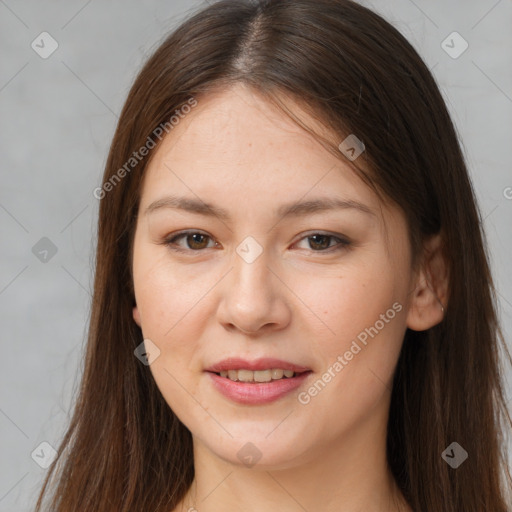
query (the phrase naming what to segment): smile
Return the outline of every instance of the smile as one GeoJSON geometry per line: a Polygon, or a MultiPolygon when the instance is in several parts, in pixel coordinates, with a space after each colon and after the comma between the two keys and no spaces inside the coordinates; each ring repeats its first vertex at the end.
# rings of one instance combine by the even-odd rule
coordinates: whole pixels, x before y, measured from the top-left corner
{"type": "Polygon", "coordinates": [[[216,373],[222,377],[227,378],[233,381],[248,382],[270,382],[274,380],[279,380],[285,378],[291,378],[300,374],[291,370],[275,369],[270,369],[254,371],[245,369],[238,370],[227,370],[216,373]]]}
{"type": "Polygon", "coordinates": [[[240,404],[251,405],[256,405],[267,404],[283,398],[290,394],[302,385],[312,372],[310,370],[298,373],[294,372],[290,370],[286,370],[286,374],[291,376],[285,376],[285,370],[277,369],[271,369],[260,371],[236,370],[223,371],[218,373],[210,372],[206,372],[210,378],[215,390],[229,400],[240,404]],[[257,379],[266,379],[262,381],[257,379]],[[274,373],[275,378],[271,375],[274,373]]]}

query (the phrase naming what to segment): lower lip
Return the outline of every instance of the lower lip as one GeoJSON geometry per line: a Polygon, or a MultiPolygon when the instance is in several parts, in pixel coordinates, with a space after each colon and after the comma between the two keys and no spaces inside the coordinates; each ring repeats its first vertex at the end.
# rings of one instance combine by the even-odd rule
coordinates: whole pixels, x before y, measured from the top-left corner
{"type": "Polygon", "coordinates": [[[213,381],[214,385],[218,391],[228,398],[236,402],[244,404],[263,404],[272,402],[286,395],[299,387],[303,382],[311,373],[311,371],[306,371],[295,377],[289,378],[285,378],[264,383],[246,382],[233,381],[225,377],[221,377],[215,373],[208,372],[213,381]]]}

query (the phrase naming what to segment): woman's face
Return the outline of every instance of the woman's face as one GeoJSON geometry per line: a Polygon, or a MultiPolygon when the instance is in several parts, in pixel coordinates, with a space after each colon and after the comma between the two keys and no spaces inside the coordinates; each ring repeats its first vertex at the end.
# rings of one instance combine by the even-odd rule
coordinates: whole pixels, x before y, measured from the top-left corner
{"type": "Polygon", "coordinates": [[[134,243],[133,275],[136,300],[134,319],[141,327],[152,362],[149,367],[166,402],[192,433],[195,446],[232,463],[285,468],[329,452],[335,446],[369,449],[385,435],[392,377],[407,325],[408,302],[414,287],[406,223],[399,210],[386,208],[349,168],[285,116],[240,85],[204,99],[178,122],[153,155],[144,181],[134,243]],[[339,207],[315,206],[316,202],[342,201],[339,207]]]}

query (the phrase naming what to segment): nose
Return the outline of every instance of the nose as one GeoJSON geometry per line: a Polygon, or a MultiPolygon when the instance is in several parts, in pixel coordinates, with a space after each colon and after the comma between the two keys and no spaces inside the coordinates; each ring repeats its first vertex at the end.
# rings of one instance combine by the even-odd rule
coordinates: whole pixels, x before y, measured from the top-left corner
{"type": "Polygon", "coordinates": [[[267,256],[267,251],[264,251],[256,260],[249,263],[237,254],[235,255],[232,269],[222,282],[221,298],[217,312],[218,320],[228,330],[238,330],[245,334],[257,334],[285,328],[290,322],[291,318],[290,299],[293,295],[284,280],[273,267],[277,267],[267,256]]]}

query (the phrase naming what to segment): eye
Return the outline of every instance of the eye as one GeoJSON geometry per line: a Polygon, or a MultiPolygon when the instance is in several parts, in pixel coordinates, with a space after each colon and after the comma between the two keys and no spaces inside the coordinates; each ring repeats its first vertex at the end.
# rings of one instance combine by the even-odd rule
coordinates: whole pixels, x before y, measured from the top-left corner
{"type": "Polygon", "coordinates": [[[204,244],[205,239],[212,239],[209,235],[196,231],[184,231],[170,238],[167,238],[163,243],[169,247],[172,250],[180,252],[189,252],[186,250],[198,251],[202,249],[206,248],[205,243],[204,244]],[[184,237],[188,246],[185,250],[176,244],[176,241],[184,237]]]}
{"type": "Polygon", "coordinates": [[[325,233],[313,233],[303,238],[299,241],[307,240],[309,247],[314,249],[313,252],[334,252],[345,248],[351,245],[351,242],[344,238],[336,236],[331,234],[325,233]],[[338,240],[338,244],[332,245],[329,243],[334,240],[338,240]],[[324,249],[334,249],[328,251],[324,249]]]}
{"type": "MultiPolygon", "coordinates": [[[[171,250],[179,252],[201,252],[202,249],[208,248],[207,241],[209,238],[213,243],[213,239],[207,234],[197,231],[190,230],[184,231],[164,240],[163,244],[169,247],[171,250]],[[176,242],[182,239],[186,241],[187,246],[185,249],[176,242]]],[[[351,245],[351,242],[341,236],[337,236],[327,233],[313,233],[299,240],[299,242],[305,240],[309,241],[308,246],[315,252],[333,252],[344,249],[351,245]],[[335,240],[339,243],[332,245],[331,242],[335,240]]],[[[215,241],[214,246],[219,245],[215,241]]]]}

